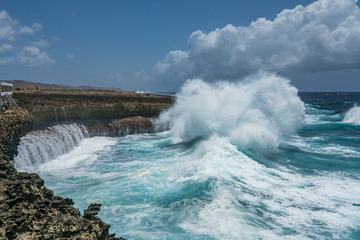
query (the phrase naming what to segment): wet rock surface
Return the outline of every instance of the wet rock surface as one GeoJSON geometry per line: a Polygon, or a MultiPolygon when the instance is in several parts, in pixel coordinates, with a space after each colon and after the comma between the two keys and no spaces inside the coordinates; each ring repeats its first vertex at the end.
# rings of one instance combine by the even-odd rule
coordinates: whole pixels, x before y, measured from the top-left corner
{"type": "Polygon", "coordinates": [[[122,238],[115,238],[115,235],[108,232],[110,226],[102,221],[96,214],[100,211],[100,204],[91,204],[82,216],[80,211],[72,206],[74,204],[71,199],[54,196],[53,192],[44,186],[44,182],[36,173],[29,173],[17,172],[12,163],[13,158],[16,153],[16,148],[19,143],[20,137],[30,130],[33,120],[32,116],[25,110],[8,111],[0,115],[0,126],[1,130],[0,135],[0,239],[124,239],[122,238]]]}

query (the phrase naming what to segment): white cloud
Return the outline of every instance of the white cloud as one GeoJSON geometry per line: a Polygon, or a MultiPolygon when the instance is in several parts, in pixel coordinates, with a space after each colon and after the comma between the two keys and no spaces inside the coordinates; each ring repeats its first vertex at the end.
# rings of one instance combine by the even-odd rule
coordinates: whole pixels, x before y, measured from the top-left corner
{"type": "Polygon", "coordinates": [[[31,27],[27,26],[20,26],[19,28],[19,32],[22,34],[34,34],[36,32],[41,30],[42,29],[42,25],[38,23],[34,23],[31,27]]]}
{"type": "Polygon", "coordinates": [[[75,58],[74,54],[70,53],[68,53],[67,56],[68,59],[74,59],[75,58]]]}
{"type": "Polygon", "coordinates": [[[51,64],[55,63],[55,61],[49,57],[47,53],[45,51],[41,51],[38,47],[32,46],[26,46],[17,54],[16,58],[18,62],[26,64],[30,66],[48,65],[51,64]]]}
{"type": "Polygon", "coordinates": [[[0,64],[21,63],[31,66],[46,65],[54,63],[55,61],[49,57],[49,55],[44,51],[40,48],[48,47],[49,43],[43,40],[35,40],[33,36],[34,34],[42,29],[42,25],[38,23],[34,22],[31,26],[23,25],[19,24],[18,20],[14,19],[8,14],[6,10],[0,10],[0,64]],[[20,37],[24,35],[28,36],[26,38],[20,37]]]}
{"type": "Polygon", "coordinates": [[[42,25],[38,23],[33,23],[32,26],[20,25],[19,25],[18,21],[10,17],[6,10],[1,10],[0,13],[0,40],[3,40],[14,41],[18,35],[25,34],[29,34],[31,35],[41,30],[42,29],[42,25]]]}
{"type": "Polygon", "coordinates": [[[296,72],[307,72],[353,68],[360,68],[360,11],[355,0],[319,0],[305,7],[300,5],[292,9],[286,9],[279,13],[276,18],[272,21],[261,18],[253,22],[248,27],[229,25],[206,34],[199,30],[192,33],[189,39],[189,48],[187,52],[181,51],[173,51],[168,54],[165,59],[157,63],[153,69],[156,78],[183,80],[192,77],[201,77],[208,80],[227,79],[236,79],[260,70],[273,71],[281,73],[296,72]]]}
{"type": "Polygon", "coordinates": [[[14,40],[16,33],[17,29],[16,28],[19,22],[11,18],[5,10],[1,10],[0,13],[0,40],[4,40],[3,39],[11,41],[14,40]]]}

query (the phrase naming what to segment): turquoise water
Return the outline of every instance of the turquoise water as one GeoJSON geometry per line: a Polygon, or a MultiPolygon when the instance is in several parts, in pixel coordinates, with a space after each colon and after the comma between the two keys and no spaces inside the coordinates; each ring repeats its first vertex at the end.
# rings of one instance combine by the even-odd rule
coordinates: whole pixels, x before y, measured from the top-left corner
{"type": "MultiPolygon", "coordinates": [[[[360,125],[357,104],[360,104],[360,93],[300,93],[301,100],[297,99],[295,91],[293,99],[286,95],[283,103],[276,97],[266,97],[263,102],[255,92],[257,104],[252,102],[239,114],[227,114],[233,107],[228,94],[210,95],[221,103],[224,97],[229,104],[225,109],[216,110],[214,116],[209,109],[200,114],[198,110],[185,116],[174,108],[171,114],[182,122],[170,122],[170,130],[154,134],[142,134],[116,138],[104,137],[85,138],[71,151],[52,160],[35,166],[34,170],[44,178],[47,187],[63,197],[70,197],[76,202],[75,207],[84,210],[90,203],[97,202],[103,204],[99,216],[112,227],[109,231],[130,239],[360,239],[360,125]],[[295,132],[288,131],[290,116],[297,119],[297,115],[291,113],[298,105],[303,117],[295,127],[295,132]],[[279,107],[284,105],[284,109],[270,111],[267,105],[269,99],[275,99],[279,107]],[[234,135],[233,129],[241,129],[240,134],[234,135]],[[279,118],[279,113],[283,113],[285,118],[279,118]],[[185,132],[190,128],[195,128],[189,133],[185,132]],[[290,102],[297,105],[286,106],[290,102]],[[180,128],[181,123],[188,127],[180,128]],[[236,116],[236,120],[228,116],[236,116]]],[[[183,93],[176,106],[181,108],[183,93]]],[[[204,95],[192,92],[189,97],[204,95]]],[[[159,118],[167,119],[166,113],[159,118]]],[[[201,105],[201,109],[208,106],[201,105]]]]}

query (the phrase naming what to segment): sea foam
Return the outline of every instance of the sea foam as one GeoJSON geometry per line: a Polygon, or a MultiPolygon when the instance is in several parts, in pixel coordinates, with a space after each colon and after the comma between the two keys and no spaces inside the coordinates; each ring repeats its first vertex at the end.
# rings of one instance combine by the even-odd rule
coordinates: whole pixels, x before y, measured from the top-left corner
{"type": "Polygon", "coordinates": [[[349,123],[360,124],[360,108],[359,106],[355,106],[349,110],[345,115],[343,121],[344,122],[349,123]]]}
{"type": "Polygon", "coordinates": [[[22,137],[18,149],[18,154],[15,158],[15,167],[18,169],[26,170],[22,168],[30,167],[47,162],[63,154],[69,152],[73,148],[84,138],[88,135],[87,129],[82,125],[74,123],[72,124],[63,124],[57,125],[50,127],[45,130],[33,131],[22,137]]]}
{"type": "Polygon", "coordinates": [[[281,137],[293,134],[303,120],[304,105],[297,94],[298,92],[296,88],[290,85],[289,80],[270,73],[260,73],[237,83],[232,83],[223,81],[215,84],[209,84],[200,79],[188,80],[184,85],[178,95],[174,106],[161,114],[156,124],[160,127],[169,123],[173,139],[173,143],[186,142],[199,137],[209,137],[215,134],[220,136],[229,137],[233,143],[244,150],[249,150],[253,151],[262,150],[274,150],[278,145],[281,137]]]}

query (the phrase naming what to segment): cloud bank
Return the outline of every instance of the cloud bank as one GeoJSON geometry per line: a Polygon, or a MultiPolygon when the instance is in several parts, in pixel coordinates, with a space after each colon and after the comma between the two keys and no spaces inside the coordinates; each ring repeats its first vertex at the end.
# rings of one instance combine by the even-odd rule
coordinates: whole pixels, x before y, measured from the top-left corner
{"type": "Polygon", "coordinates": [[[161,61],[156,64],[153,69],[154,78],[161,79],[171,82],[181,82],[189,78],[199,77],[211,81],[222,79],[233,80],[261,70],[283,73],[310,72],[360,68],[360,11],[355,0],[319,0],[305,7],[300,5],[292,9],[286,9],[279,13],[273,21],[261,18],[253,22],[247,27],[229,25],[206,34],[199,30],[192,33],[188,43],[188,51],[172,51],[161,61]]]}
{"type": "Polygon", "coordinates": [[[49,57],[46,51],[42,49],[50,45],[44,40],[33,41],[31,36],[38,32],[42,29],[42,25],[38,23],[34,22],[31,26],[23,25],[19,24],[18,20],[12,18],[5,10],[1,10],[0,13],[0,65],[8,64],[13,63],[19,63],[24,64],[29,66],[33,66],[53,64],[55,61],[49,57]]]}

